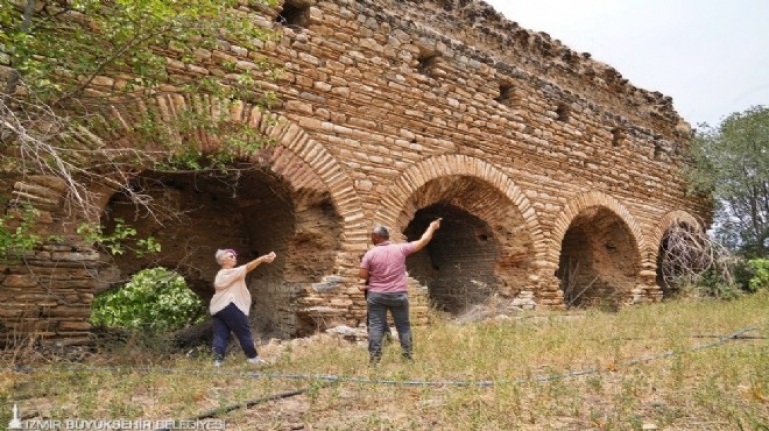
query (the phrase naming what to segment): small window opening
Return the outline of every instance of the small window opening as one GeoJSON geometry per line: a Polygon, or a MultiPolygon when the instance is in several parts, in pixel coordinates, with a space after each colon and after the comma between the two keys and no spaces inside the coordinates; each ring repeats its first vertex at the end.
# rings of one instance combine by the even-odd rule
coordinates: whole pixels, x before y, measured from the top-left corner
{"type": "Polygon", "coordinates": [[[500,84],[499,91],[499,96],[495,99],[498,103],[509,106],[513,106],[515,103],[515,88],[510,84],[500,84]]]}
{"type": "Polygon", "coordinates": [[[654,144],[654,149],[653,156],[655,160],[659,160],[663,155],[665,152],[662,145],[660,141],[655,141],[654,144]]]}
{"type": "Polygon", "coordinates": [[[616,148],[616,147],[620,147],[623,146],[626,139],[626,132],[624,129],[620,128],[614,128],[612,131],[612,146],[616,148]]]}
{"type": "Polygon", "coordinates": [[[438,55],[434,55],[427,54],[419,57],[418,71],[424,75],[433,76],[434,74],[434,70],[437,64],[440,57],[438,55]]]}
{"type": "Polygon", "coordinates": [[[571,114],[571,108],[569,105],[565,104],[560,104],[556,110],[557,117],[558,121],[564,122],[568,122],[569,119],[571,114]]]}
{"type": "Polygon", "coordinates": [[[306,6],[302,7],[297,6],[287,1],[286,1],[281,11],[276,18],[276,22],[286,27],[297,28],[302,28],[306,27],[309,20],[309,7],[306,6]]]}

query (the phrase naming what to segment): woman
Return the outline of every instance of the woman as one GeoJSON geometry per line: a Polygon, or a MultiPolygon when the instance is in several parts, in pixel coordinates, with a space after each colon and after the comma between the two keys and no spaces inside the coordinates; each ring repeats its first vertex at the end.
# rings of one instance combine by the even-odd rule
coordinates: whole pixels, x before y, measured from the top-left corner
{"type": "Polygon", "coordinates": [[[273,252],[259,257],[242,266],[236,266],[237,260],[237,253],[231,249],[218,249],[215,255],[216,261],[221,267],[215,278],[214,285],[216,292],[211,300],[209,310],[213,318],[213,342],[214,366],[221,366],[225,356],[226,348],[231,331],[235,334],[250,364],[263,365],[267,363],[258,356],[250,328],[248,316],[251,306],[251,296],[245,281],[246,275],[262,263],[272,263],[277,255],[273,252]]]}

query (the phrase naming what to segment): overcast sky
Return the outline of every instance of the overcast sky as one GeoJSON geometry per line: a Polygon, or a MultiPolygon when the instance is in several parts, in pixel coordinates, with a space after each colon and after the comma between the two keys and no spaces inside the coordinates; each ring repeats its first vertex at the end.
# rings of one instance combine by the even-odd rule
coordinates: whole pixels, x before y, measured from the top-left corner
{"type": "Polygon", "coordinates": [[[694,127],[704,121],[716,127],[724,117],[734,112],[741,112],[754,105],[769,105],[769,0],[484,0],[509,19],[530,30],[543,31],[578,52],[589,52],[597,60],[610,65],[637,87],[671,96],[677,112],[694,127]]]}

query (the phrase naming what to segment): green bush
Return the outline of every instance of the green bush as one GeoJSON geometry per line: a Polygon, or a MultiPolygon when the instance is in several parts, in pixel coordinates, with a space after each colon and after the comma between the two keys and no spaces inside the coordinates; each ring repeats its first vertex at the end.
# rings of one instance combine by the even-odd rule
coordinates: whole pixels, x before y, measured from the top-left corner
{"type": "Polygon", "coordinates": [[[118,327],[135,330],[140,330],[156,333],[175,330],[201,321],[205,315],[204,303],[188,288],[183,278],[178,274],[163,268],[152,268],[137,272],[123,288],[98,295],[94,301],[91,319],[91,323],[97,326],[118,327]]]}
{"type": "Polygon", "coordinates": [[[748,265],[752,271],[752,276],[748,283],[748,287],[749,291],[754,292],[769,287],[769,259],[759,258],[749,260],[748,265]]]}
{"type": "Polygon", "coordinates": [[[735,284],[733,280],[728,277],[725,277],[723,273],[712,266],[699,275],[698,285],[705,296],[719,299],[728,300],[736,299],[741,293],[739,286],[735,284]]]}

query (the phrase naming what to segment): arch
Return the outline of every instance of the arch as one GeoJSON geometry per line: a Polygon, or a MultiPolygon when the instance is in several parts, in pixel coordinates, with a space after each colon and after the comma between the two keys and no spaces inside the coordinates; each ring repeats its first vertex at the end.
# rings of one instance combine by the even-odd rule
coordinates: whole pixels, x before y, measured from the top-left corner
{"type": "MultiPolygon", "coordinates": [[[[221,128],[219,134],[196,129],[189,145],[196,146],[204,154],[212,154],[227,146],[226,136],[235,125],[243,125],[274,143],[257,149],[232,146],[236,162],[256,166],[255,170],[236,174],[237,185],[227,190],[230,194],[250,195],[248,184],[266,184],[268,190],[249,200],[242,201],[232,210],[243,222],[235,236],[230,235],[229,243],[250,251],[243,258],[269,250],[278,251],[280,256],[275,265],[266,266],[256,273],[269,287],[260,290],[260,302],[269,306],[255,315],[265,317],[265,326],[280,327],[274,331],[284,337],[313,331],[314,325],[302,315],[309,302],[296,300],[318,295],[309,286],[334,279],[333,287],[339,285],[339,277],[334,275],[352,271],[355,260],[347,257],[365,249],[367,234],[362,208],[352,181],[332,154],[297,125],[279,114],[264,112],[260,107],[174,95],[162,95],[157,98],[157,109],[164,120],[173,125],[174,118],[189,110],[211,118],[221,128]],[[267,215],[258,213],[251,220],[262,218],[261,226],[251,226],[245,213],[259,201],[272,202],[267,215]],[[306,260],[312,260],[314,269],[309,269],[306,260]],[[254,233],[262,227],[264,232],[254,233]],[[270,309],[269,304],[279,304],[270,309]]],[[[211,272],[215,270],[209,255],[205,255],[197,266],[211,272]]],[[[169,192],[178,194],[187,193],[189,180],[180,179],[176,181],[180,188],[169,192]]],[[[220,187],[208,183],[203,190],[207,197],[215,196],[220,187]]],[[[332,311],[340,315],[346,313],[349,307],[344,303],[332,311]]],[[[197,219],[188,229],[205,229],[197,219]]],[[[131,135],[126,133],[121,144],[126,145],[131,135]]],[[[124,124],[130,124],[131,116],[123,115],[124,124]]],[[[189,278],[205,283],[200,277],[189,278]]],[[[102,210],[109,204],[105,198],[102,210]]]]}
{"type": "MultiPolygon", "coordinates": [[[[224,101],[210,97],[188,96],[177,94],[163,94],[156,98],[158,113],[168,124],[185,112],[194,112],[208,116],[215,121],[227,121],[246,124],[277,144],[273,151],[241,149],[238,155],[242,160],[257,163],[269,162],[274,173],[288,179],[296,189],[309,188],[320,183],[328,189],[332,202],[343,221],[343,235],[340,244],[341,250],[347,252],[365,250],[366,228],[361,202],[352,181],[336,158],[321,144],[314,140],[299,126],[280,114],[265,112],[263,108],[240,101],[224,101]],[[309,169],[303,168],[297,170],[297,160],[304,162],[309,169]]],[[[226,144],[217,135],[200,131],[195,136],[203,153],[213,153],[226,144]]],[[[123,124],[127,132],[135,114],[114,110],[107,115],[114,117],[118,124],[123,124]]]]}
{"type": "Polygon", "coordinates": [[[561,251],[561,243],[568,229],[575,217],[585,210],[594,207],[602,207],[608,209],[621,219],[631,233],[639,254],[648,247],[641,228],[624,205],[611,196],[599,191],[591,191],[579,195],[571,199],[554,223],[548,255],[548,260],[557,264],[561,251]]]}
{"type": "Polygon", "coordinates": [[[689,213],[679,210],[675,210],[665,214],[655,226],[650,236],[652,240],[649,245],[650,249],[644,252],[651,259],[654,266],[649,268],[655,273],[654,283],[659,299],[667,298],[681,286],[683,280],[688,279],[697,270],[706,236],[702,223],[689,213]]]}
{"type": "Polygon", "coordinates": [[[623,304],[640,301],[643,295],[639,288],[643,266],[641,251],[645,242],[640,228],[626,208],[615,199],[600,192],[595,191],[579,195],[566,206],[554,225],[553,246],[551,250],[558,257],[558,269],[556,273],[563,296],[564,306],[598,306],[615,308],[623,304]]]}
{"type": "Polygon", "coordinates": [[[450,176],[466,176],[480,179],[491,185],[509,199],[518,210],[523,218],[528,234],[532,237],[534,250],[536,259],[540,259],[544,251],[543,242],[544,236],[535,210],[521,189],[502,171],[496,167],[482,160],[463,155],[442,155],[424,160],[405,170],[391,186],[383,197],[373,222],[391,226],[395,226],[407,202],[417,190],[432,180],[450,176]]]}
{"type": "Polygon", "coordinates": [[[492,294],[498,294],[503,298],[516,298],[524,292],[531,292],[536,289],[536,281],[529,276],[539,268],[544,249],[542,245],[543,235],[535,210],[521,189],[501,170],[485,161],[462,155],[442,155],[423,160],[403,172],[387,189],[375,214],[374,222],[393,227],[397,236],[402,232],[406,240],[414,240],[420,236],[429,222],[437,217],[444,218],[441,230],[427,248],[427,252],[410,257],[407,262],[410,274],[424,286],[433,306],[458,314],[474,304],[481,303],[492,294]]]}
{"type": "Polygon", "coordinates": [[[686,224],[700,232],[704,231],[703,223],[702,223],[695,217],[687,212],[679,210],[676,210],[666,213],[655,226],[649,236],[650,238],[647,249],[643,249],[643,255],[656,256],[658,250],[658,246],[661,242],[668,228],[676,224],[686,224]]]}

